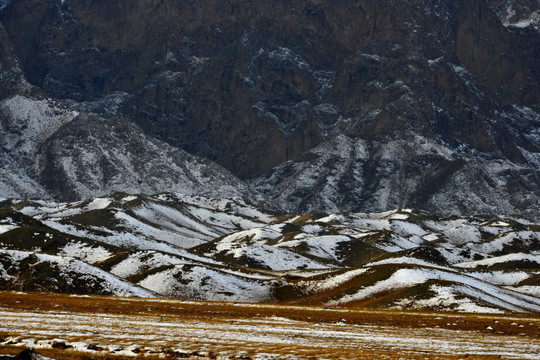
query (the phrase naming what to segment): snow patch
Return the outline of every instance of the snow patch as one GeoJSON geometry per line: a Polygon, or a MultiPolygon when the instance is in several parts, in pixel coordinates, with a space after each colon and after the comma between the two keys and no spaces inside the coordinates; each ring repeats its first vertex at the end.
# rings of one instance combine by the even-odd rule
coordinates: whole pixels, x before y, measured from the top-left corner
{"type": "Polygon", "coordinates": [[[59,255],[69,257],[75,258],[90,264],[93,264],[104,261],[108,259],[114,255],[101,246],[93,247],[81,242],[72,242],[63,247],[63,248],[59,253],[59,255]]]}
{"type": "Polygon", "coordinates": [[[407,288],[422,284],[429,280],[435,280],[453,282],[460,284],[463,291],[472,296],[487,301],[499,308],[512,311],[522,312],[526,310],[536,312],[540,311],[540,299],[527,296],[505,290],[474,278],[436,269],[400,269],[393,273],[388,279],[380,281],[370,286],[365,287],[350,295],[345,295],[338,299],[329,302],[328,305],[340,305],[356,301],[360,301],[368,298],[376,294],[407,288]]]}
{"type": "Polygon", "coordinates": [[[107,208],[112,202],[114,200],[107,198],[95,198],[86,206],[86,210],[90,211],[95,210],[99,210],[107,208]]]}
{"type": "Polygon", "coordinates": [[[2,234],[15,229],[19,227],[18,225],[12,224],[0,224],[0,234],[2,234]]]}
{"type": "Polygon", "coordinates": [[[526,261],[536,263],[540,265],[540,255],[527,254],[521,253],[514,253],[497,257],[491,258],[475,261],[466,262],[455,264],[454,266],[462,268],[476,268],[480,266],[484,266],[488,267],[509,262],[513,262],[526,261]]]}

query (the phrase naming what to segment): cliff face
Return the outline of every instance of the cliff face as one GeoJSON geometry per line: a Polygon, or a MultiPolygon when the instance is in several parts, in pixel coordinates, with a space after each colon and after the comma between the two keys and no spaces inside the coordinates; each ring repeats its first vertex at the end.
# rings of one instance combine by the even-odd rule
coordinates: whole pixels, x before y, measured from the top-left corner
{"type": "Polygon", "coordinates": [[[189,1],[155,0],[84,1],[80,0],[20,0],[9,3],[0,13],[0,19],[6,30],[6,43],[10,43],[28,82],[79,111],[132,120],[148,135],[219,164],[255,187],[260,199],[291,210],[344,210],[412,205],[436,209],[449,200],[453,212],[529,209],[528,196],[537,197],[538,178],[540,80],[539,37],[535,22],[538,6],[524,2],[473,0],[399,1],[305,0],[285,1],[211,0],[189,1]],[[481,197],[476,206],[467,205],[469,191],[481,197]],[[354,144],[352,153],[342,149],[354,144]],[[494,170],[494,161],[503,164],[494,170]]]}

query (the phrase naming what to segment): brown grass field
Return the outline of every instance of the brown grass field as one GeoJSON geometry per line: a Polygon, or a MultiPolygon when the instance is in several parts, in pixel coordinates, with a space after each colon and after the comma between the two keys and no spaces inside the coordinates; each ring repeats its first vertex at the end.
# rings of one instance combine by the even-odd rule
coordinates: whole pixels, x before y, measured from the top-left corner
{"type": "Polygon", "coordinates": [[[205,359],[477,359],[540,359],[540,315],[520,314],[496,315],[402,312],[353,309],[333,309],[272,304],[253,304],[219,303],[156,299],[125,298],[38,293],[0,292],[0,354],[17,354],[27,348],[34,348],[38,354],[56,359],[175,359],[182,358],[205,359]]]}

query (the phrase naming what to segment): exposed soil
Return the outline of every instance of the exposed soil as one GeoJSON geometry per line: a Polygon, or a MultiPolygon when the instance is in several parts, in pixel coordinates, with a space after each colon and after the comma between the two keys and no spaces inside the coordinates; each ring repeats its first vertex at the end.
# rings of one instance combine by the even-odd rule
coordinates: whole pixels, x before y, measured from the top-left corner
{"type": "Polygon", "coordinates": [[[415,359],[455,359],[470,356],[474,358],[534,358],[540,354],[540,315],[494,315],[398,312],[349,309],[335,309],[257,304],[214,303],[156,299],[143,299],[34,293],[0,292],[0,354],[18,354],[25,348],[34,348],[38,353],[55,359],[158,358],[243,358],[276,359],[280,358],[303,359],[309,358],[346,359],[402,358],[415,359]]]}

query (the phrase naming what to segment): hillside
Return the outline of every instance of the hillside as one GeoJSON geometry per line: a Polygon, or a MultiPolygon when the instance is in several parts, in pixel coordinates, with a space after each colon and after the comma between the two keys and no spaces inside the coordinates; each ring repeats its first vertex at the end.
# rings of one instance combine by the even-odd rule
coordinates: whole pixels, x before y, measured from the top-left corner
{"type": "Polygon", "coordinates": [[[0,213],[0,290],[39,291],[220,301],[314,305],[332,307],[471,312],[540,312],[540,225],[520,217],[477,216],[473,217],[440,217],[408,209],[395,210],[382,213],[360,213],[279,215],[258,209],[240,199],[222,200],[168,193],[151,196],[135,196],[119,193],[111,196],[70,203],[6,200],[0,213]]]}

